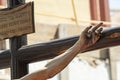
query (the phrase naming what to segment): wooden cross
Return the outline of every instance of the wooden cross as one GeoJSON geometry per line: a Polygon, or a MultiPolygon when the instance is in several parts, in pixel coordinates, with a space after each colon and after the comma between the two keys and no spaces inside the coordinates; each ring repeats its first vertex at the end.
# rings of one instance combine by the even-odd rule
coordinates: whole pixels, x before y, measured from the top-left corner
{"type": "MultiPolygon", "coordinates": [[[[15,37],[10,38],[10,50],[4,50],[0,52],[0,69],[4,68],[11,67],[11,79],[16,79],[21,77],[27,74],[28,72],[28,65],[29,63],[38,61],[50,59],[62,53],[69,48],[78,40],[79,36],[76,36],[68,38],[56,40],[54,40],[44,43],[36,44],[31,46],[27,46],[27,40],[26,34],[21,36],[15,37]],[[26,46],[22,47],[24,45],[26,45],[26,46]]],[[[98,49],[114,46],[120,45],[120,27],[116,28],[104,31],[102,34],[101,39],[94,45],[86,49],[82,50],[82,52],[85,52],[98,49]]],[[[8,0],[9,4],[9,7],[6,9],[3,10],[9,10],[16,7],[17,6],[23,4],[25,4],[25,0],[8,0]]]]}

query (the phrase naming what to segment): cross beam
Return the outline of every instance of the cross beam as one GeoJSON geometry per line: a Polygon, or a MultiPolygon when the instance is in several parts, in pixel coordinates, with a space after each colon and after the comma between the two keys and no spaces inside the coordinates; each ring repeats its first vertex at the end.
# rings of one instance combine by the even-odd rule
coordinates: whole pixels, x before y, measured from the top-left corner
{"type": "MultiPolygon", "coordinates": [[[[11,80],[19,78],[27,74],[28,72],[28,68],[27,66],[29,63],[38,61],[50,59],[61,54],[67,50],[69,48],[78,40],[79,36],[76,36],[68,38],[55,40],[43,43],[37,44],[30,46],[26,46],[22,47],[22,46],[27,44],[27,42],[26,35],[24,36],[14,37],[10,39],[10,50],[4,50],[0,52],[0,69],[4,68],[11,67],[11,80]]],[[[104,31],[102,34],[101,39],[94,45],[90,47],[83,50],[81,51],[84,52],[90,51],[94,50],[109,47],[120,45],[120,27],[104,31]]],[[[8,8],[2,10],[8,10],[18,6],[25,3],[25,0],[8,0],[8,8]]]]}
{"type": "MultiPolygon", "coordinates": [[[[78,40],[79,36],[75,36],[73,37],[68,38],[53,40],[48,42],[37,44],[36,44],[29,46],[25,46],[18,49],[17,54],[18,60],[23,62],[27,64],[33,62],[45,60],[53,58],[56,56],[57,56],[61,54],[66,50],[69,48],[78,40]]],[[[116,27],[118,28],[112,28],[108,30],[103,31],[101,38],[97,43],[90,47],[81,51],[84,52],[82,53],[86,52],[99,49],[108,47],[112,47],[115,46],[120,45],[120,27],[116,27]]],[[[0,68],[10,67],[10,61],[11,59],[10,54],[10,50],[3,50],[5,51],[1,51],[0,54],[0,68]]]]}

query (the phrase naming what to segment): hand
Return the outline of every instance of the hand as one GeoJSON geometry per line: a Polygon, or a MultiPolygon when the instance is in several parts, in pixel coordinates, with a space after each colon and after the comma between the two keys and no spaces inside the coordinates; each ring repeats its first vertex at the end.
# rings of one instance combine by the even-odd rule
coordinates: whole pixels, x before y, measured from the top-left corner
{"type": "Polygon", "coordinates": [[[104,23],[99,23],[98,25],[92,28],[92,26],[86,28],[81,34],[79,41],[80,45],[82,48],[83,49],[87,48],[93,45],[94,44],[100,39],[101,33],[103,29],[104,28],[100,28],[100,26],[104,23]]]}

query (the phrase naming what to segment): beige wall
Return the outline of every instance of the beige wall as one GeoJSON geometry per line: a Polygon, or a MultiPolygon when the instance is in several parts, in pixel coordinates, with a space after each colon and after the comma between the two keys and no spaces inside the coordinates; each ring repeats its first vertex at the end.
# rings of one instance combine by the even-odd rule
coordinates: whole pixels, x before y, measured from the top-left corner
{"type": "MultiPolygon", "coordinates": [[[[36,32],[33,34],[29,35],[28,40],[29,40],[29,44],[32,44],[41,42],[51,40],[53,38],[58,24],[73,24],[75,25],[76,24],[75,20],[72,19],[75,19],[74,12],[72,4],[72,0],[26,0],[28,2],[30,1],[34,1],[35,11],[35,28],[36,32]]],[[[74,2],[77,18],[79,22],[79,26],[80,25],[88,26],[90,24],[88,23],[84,23],[85,20],[89,21],[90,19],[90,13],[89,4],[89,0],[74,0],[74,2]]],[[[80,28],[82,29],[85,27],[80,28]]],[[[74,26],[72,27],[75,28],[74,26]]]]}
{"type": "MultiPolygon", "coordinates": [[[[74,14],[72,4],[72,0],[27,0],[27,2],[32,1],[34,1],[35,5],[35,21],[37,22],[51,24],[57,24],[64,23],[71,24],[75,24],[75,21],[71,20],[74,18],[74,14]]],[[[90,20],[90,16],[89,5],[89,0],[74,0],[75,8],[76,8],[76,12],[78,20],[90,20]]],[[[82,22],[79,23],[82,24],[82,22]]]]}

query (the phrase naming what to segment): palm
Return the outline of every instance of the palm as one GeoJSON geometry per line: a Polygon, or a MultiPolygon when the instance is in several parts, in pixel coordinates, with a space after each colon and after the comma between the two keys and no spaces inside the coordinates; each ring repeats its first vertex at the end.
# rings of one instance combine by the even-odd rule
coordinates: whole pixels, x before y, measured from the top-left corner
{"type": "Polygon", "coordinates": [[[103,28],[98,28],[104,23],[101,23],[99,24],[93,28],[91,29],[92,26],[86,28],[82,33],[79,40],[81,45],[82,45],[82,48],[87,48],[91,46],[97,42],[100,38],[100,35],[103,28]]]}

